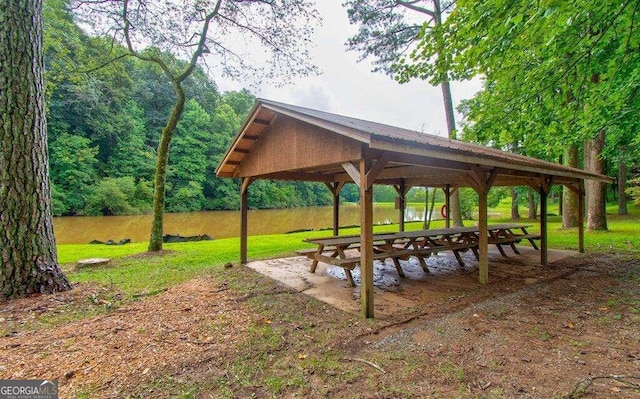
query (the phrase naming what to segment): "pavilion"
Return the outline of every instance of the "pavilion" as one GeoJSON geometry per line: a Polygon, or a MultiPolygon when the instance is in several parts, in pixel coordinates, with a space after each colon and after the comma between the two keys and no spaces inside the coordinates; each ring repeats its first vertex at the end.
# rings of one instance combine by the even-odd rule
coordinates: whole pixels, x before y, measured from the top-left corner
{"type": "Polygon", "coordinates": [[[373,213],[372,188],[374,184],[393,185],[398,192],[400,209],[400,230],[404,230],[404,198],[409,189],[417,186],[442,188],[446,194],[447,201],[452,192],[461,187],[471,187],[479,196],[479,282],[485,284],[488,280],[487,194],[492,186],[529,186],[540,194],[540,252],[542,265],[547,264],[547,196],[552,185],[562,185],[579,195],[579,251],[584,252],[584,179],[591,179],[603,182],[612,182],[610,177],[495,149],[377,123],[258,98],[248,117],[216,170],[217,176],[241,179],[241,228],[240,259],[243,264],[247,263],[248,190],[251,183],[259,179],[324,182],[332,192],[334,205],[333,223],[334,235],[338,235],[339,212],[338,196],[345,183],[352,182],[360,188],[361,216],[361,254],[360,265],[362,277],[361,298],[362,312],[365,317],[373,317],[373,213]]]}

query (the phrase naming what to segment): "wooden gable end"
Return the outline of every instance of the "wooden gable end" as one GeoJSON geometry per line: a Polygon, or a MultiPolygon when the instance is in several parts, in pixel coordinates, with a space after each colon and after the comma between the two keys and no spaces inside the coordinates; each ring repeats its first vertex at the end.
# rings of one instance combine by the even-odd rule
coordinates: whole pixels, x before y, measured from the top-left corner
{"type": "Polygon", "coordinates": [[[246,177],[257,176],[280,172],[300,170],[305,168],[322,167],[360,159],[362,152],[362,143],[333,132],[287,116],[279,115],[260,136],[247,155],[238,166],[236,177],[246,177]]]}

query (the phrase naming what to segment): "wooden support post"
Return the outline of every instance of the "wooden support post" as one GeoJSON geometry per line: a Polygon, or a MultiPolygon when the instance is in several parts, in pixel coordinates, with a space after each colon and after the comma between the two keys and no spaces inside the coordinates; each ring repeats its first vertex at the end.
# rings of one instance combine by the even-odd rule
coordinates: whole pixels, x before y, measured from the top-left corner
{"type": "Polygon", "coordinates": [[[478,244],[479,260],[479,280],[480,284],[484,284],[488,283],[488,272],[489,268],[488,263],[488,240],[489,236],[488,229],[488,193],[497,176],[497,169],[494,168],[489,171],[478,168],[473,168],[468,176],[468,180],[471,186],[476,192],[479,198],[479,215],[478,228],[479,240],[478,244]]]}
{"type": "Polygon", "coordinates": [[[333,196],[333,235],[338,237],[339,233],[339,194],[334,193],[333,196]]]}
{"type": "Polygon", "coordinates": [[[579,183],[578,196],[578,248],[580,253],[584,253],[585,250],[584,245],[584,225],[585,203],[585,193],[584,182],[582,179],[579,183]]]}
{"type": "Polygon", "coordinates": [[[450,228],[450,204],[451,188],[449,184],[447,184],[444,189],[445,197],[445,206],[446,210],[445,225],[446,228],[450,228]]]}
{"type": "Polygon", "coordinates": [[[547,201],[548,191],[543,188],[540,191],[540,233],[541,237],[540,242],[540,247],[541,263],[544,267],[548,264],[548,260],[547,229],[547,201]]]}
{"type": "Polygon", "coordinates": [[[405,178],[400,179],[400,184],[398,190],[400,207],[399,205],[399,232],[405,232],[405,211],[406,205],[405,198],[406,200],[405,182],[405,178]]]}
{"type": "Polygon", "coordinates": [[[366,318],[374,318],[373,261],[373,185],[366,185],[366,179],[370,164],[368,160],[360,160],[359,166],[360,178],[360,198],[361,216],[360,220],[361,230],[361,249],[360,267],[361,273],[361,290],[360,294],[361,298],[362,315],[366,318]]]}
{"type": "Polygon", "coordinates": [[[248,187],[252,182],[251,178],[245,177],[242,182],[240,191],[241,199],[241,216],[240,239],[240,264],[247,264],[248,254],[248,187]]]}
{"type": "Polygon", "coordinates": [[[338,182],[328,183],[328,182],[324,184],[326,184],[332,194],[333,200],[333,235],[338,237],[339,233],[339,194],[345,183],[343,182],[338,182]]]}
{"type": "Polygon", "coordinates": [[[540,194],[540,233],[541,237],[540,241],[541,263],[545,267],[548,263],[548,230],[547,201],[553,180],[553,176],[545,176],[542,177],[538,191],[540,194]]]}
{"type": "Polygon", "coordinates": [[[479,199],[479,217],[478,221],[479,237],[478,247],[479,255],[479,284],[488,284],[488,208],[487,204],[488,200],[488,188],[484,189],[481,189],[477,191],[479,199]]]}

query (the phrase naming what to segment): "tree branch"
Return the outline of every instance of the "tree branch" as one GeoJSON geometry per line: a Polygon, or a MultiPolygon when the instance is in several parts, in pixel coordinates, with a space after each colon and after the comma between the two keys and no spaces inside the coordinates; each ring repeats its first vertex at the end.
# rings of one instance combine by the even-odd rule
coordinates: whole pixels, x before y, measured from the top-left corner
{"type": "MultiPolygon", "coordinates": [[[[434,19],[436,15],[434,11],[423,7],[418,6],[415,4],[419,1],[413,1],[395,0],[396,4],[400,5],[412,10],[428,15],[434,19]]],[[[435,0],[438,1],[440,0],[435,0]]]]}
{"type": "Polygon", "coordinates": [[[87,70],[81,72],[86,73],[91,73],[102,68],[103,68],[112,63],[119,60],[132,55],[132,54],[127,53],[118,56],[103,63],[97,66],[87,70]]]}
{"type": "Polygon", "coordinates": [[[180,82],[184,81],[193,71],[196,67],[197,61],[201,55],[208,51],[206,44],[207,36],[211,20],[216,16],[219,15],[219,11],[222,1],[223,0],[218,0],[212,12],[206,15],[202,29],[200,35],[200,39],[198,43],[197,47],[192,56],[188,68],[176,79],[180,82]]]}

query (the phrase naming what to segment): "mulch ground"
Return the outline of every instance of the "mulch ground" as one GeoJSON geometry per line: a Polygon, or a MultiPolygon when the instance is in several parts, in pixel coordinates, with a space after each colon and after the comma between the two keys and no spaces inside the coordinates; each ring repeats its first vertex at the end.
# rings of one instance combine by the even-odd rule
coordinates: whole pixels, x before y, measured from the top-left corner
{"type": "Polygon", "coordinates": [[[239,273],[255,280],[257,294],[238,292],[222,280],[206,276],[175,286],[163,292],[119,305],[119,296],[109,288],[83,283],[70,292],[22,299],[0,304],[0,320],[6,329],[0,340],[0,379],[59,379],[62,397],[169,397],[191,390],[193,397],[281,397],[394,398],[398,397],[493,398],[640,398],[640,263],[636,256],[592,255],[588,257],[571,258],[550,266],[568,271],[555,279],[510,289],[506,280],[489,290],[478,290],[443,300],[437,309],[406,311],[384,320],[365,321],[278,285],[245,268],[235,268],[227,273],[239,273]],[[269,391],[260,376],[246,382],[228,365],[258,362],[266,368],[260,372],[266,375],[295,373],[297,381],[269,391]],[[262,342],[255,341],[256,359],[252,358],[251,341],[257,329],[278,331],[270,350],[265,353],[262,342]],[[75,312],[89,312],[97,306],[102,311],[79,319],[75,312]],[[337,354],[330,366],[321,362],[332,353],[337,354]],[[226,381],[223,389],[211,381],[226,381]],[[69,322],[59,323],[68,313],[69,322]]]}

